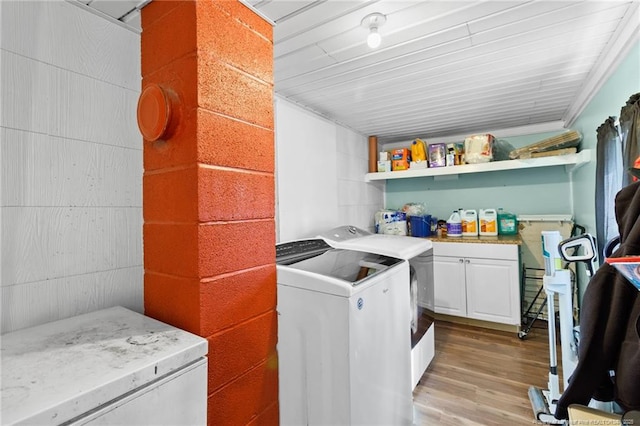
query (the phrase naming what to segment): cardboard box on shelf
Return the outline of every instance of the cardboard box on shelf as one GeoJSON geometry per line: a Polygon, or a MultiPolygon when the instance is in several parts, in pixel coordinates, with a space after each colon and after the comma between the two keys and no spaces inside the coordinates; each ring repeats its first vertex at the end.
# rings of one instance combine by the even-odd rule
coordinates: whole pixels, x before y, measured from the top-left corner
{"type": "Polygon", "coordinates": [[[410,161],[410,152],[408,148],[403,148],[399,149],[392,150],[391,157],[391,163],[392,171],[408,170],[410,161]]]}
{"type": "Polygon", "coordinates": [[[387,160],[385,161],[378,161],[377,166],[377,171],[380,172],[388,172],[392,171],[391,166],[391,161],[387,160]]]}
{"type": "Polygon", "coordinates": [[[411,161],[410,164],[410,169],[414,170],[419,169],[427,169],[428,166],[427,161],[411,161]]]}
{"type": "Polygon", "coordinates": [[[446,165],[446,144],[441,143],[428,144],[428,155],[429,167],[441,167],[446,165]]]}

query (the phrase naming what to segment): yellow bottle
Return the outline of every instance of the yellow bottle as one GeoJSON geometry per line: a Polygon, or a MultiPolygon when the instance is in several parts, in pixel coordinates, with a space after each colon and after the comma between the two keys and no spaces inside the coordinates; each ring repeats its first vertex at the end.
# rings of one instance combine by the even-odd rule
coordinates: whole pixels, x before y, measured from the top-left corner
{"type": "Polygon", "coordinates": [[[426,147],[425,142],[420,139],[415,139],[412,144],[411,147],[412,161],[416,162],[417,161],[426,161],[426,147]]]}

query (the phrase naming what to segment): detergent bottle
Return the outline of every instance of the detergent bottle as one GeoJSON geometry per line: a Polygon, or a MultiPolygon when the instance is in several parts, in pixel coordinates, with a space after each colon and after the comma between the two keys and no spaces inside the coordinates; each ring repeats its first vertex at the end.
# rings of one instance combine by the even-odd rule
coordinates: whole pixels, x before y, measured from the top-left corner
{"type": "Polygon", "coordinates": [[[517,217],[514,213],[506,212],[501,208],[499,208],[497,213],[498,229],[499,234],[504,235],[516,235],[518,232],[518,224],[517,217]]]}
{"type": "Polygon", "coordinates": [[[498,235],[497,214],[496,209],[480,209],[479,214],[479,235],[484,236],[494,236],[498,235]]]}
{"type": "Polygon", "coordinates": [[[476,210],[463,210],[461,215],[462,229],[462,236],[478,236],[478,219],[476,210]]]}
{"type": "Polygon", "coordinates": [[[425,142],[420,139],[415,139],[411,146],[411,153],[412,161],[416,162],[421,161],[426,161],[426,147],[425,142]]]}
{"type": "Polygon", "coordinates": [[[447,236],[452,237],[458,237],[462,236],[462,228],[460,215],[458,211],[454,210],[451,215],[447,221],[447,236]]]}

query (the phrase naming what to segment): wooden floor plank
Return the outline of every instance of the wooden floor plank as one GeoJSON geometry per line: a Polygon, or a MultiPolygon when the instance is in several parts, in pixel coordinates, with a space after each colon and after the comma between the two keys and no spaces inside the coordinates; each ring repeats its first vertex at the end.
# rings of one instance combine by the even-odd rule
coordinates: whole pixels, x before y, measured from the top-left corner
{"type": "Polygon", "coordinates": [[[435,340],[436,350],[434,360],[423,376],[414,393],[414,424],[420,426],[447,425],[529,425],[536,424],[527,393],[529,386],[545,388],[548,377],[549,352],[546,328],[533,328],[523,340],[519,339],[516,333],[492,330],[460,324],[438,321],[435,330],[435,340]]]}

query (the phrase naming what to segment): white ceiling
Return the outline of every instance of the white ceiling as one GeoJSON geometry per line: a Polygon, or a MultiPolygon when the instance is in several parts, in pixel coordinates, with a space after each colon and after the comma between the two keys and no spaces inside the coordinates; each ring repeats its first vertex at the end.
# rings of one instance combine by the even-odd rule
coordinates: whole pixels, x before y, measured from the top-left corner
{"type": "MultiPolygon", "coordinates": [[[[381,142],[459,135],[552,123],[557,126],[570,125],[591,95],[602,83],[616,62],[638,38],[640,22],[639,0],[569,1],[466,1],[444,0],[438,1],[244,0],[261,14],[274,22],[274,75],[277,94],[367,135],[377,135],[381,142]],[[386,14],[387,21],[379,30],[383,38],[381,47],[372,51],[366,44],[367,29],[361,26],[361,19],[372,11],[386,14]]],[[[81,0],[88,6],[140,30],[138,10],[149,1],[131,0],[81,0]]]]}

